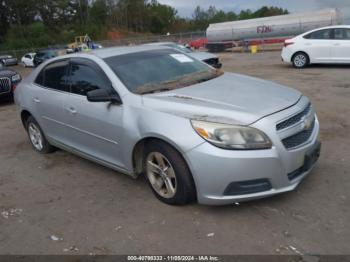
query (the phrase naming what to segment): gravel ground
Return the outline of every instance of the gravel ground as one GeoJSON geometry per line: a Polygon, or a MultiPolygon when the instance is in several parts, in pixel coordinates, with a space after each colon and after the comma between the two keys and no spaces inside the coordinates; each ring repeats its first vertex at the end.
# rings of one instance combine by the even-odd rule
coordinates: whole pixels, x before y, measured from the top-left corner
{"type": "MultiPolygon", "coordinates": [[[[323,142],[323,150],[319,162],[313,171],[294,192],[289,193],[262,200],[221,207],[211,207],[194,204],[183,207],[165,206],[154,197],[143,179],[135,180],[63,151],[58,151],[49,155],[40,155],[33,151],[17,115],[15,105],[8,103],[0,103],[0,254],[203,254],[349,254],[350,232],[349,226],[350,172],[350,81],[349,66],[314,66],[304,70],[295,70],[291,66],[280,64],[280,52],[267,52],[254,55],[241,53],[220,53],[226,71],[237,72],[275,81],[298,89],[311,98],[316,108],[321,124],[321,138],[323,142]]],[[[32,70],[17,67],[24,77],[32,70]]]]}

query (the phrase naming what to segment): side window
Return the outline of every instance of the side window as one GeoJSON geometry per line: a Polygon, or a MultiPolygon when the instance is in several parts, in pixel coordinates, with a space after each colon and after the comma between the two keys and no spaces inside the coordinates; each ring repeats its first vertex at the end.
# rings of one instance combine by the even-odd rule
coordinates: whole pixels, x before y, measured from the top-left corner
{"type": "Polygon", "coordinates": [[[71,92],[75,94],[83,95],[84,96],[90,91],[98,89],[105,89],[109,92],[113,92],[112,86],[108,78],[100,71],[98,67],[93,65],[92,63],[88,63],[72,62],[71,65],[70,79],[71,87],[71,92]]]}
{"type": "Polygon", "coordinates": [[[68,92],[69,88],[67,82],[68,65],[68,61],[58,61],[60,62],[56,62],[52,63],[45,67],[44,72],[44,82],[43,86],[54,89],[68,92]]]}
{"type": "Polygon", "coordinates": [[[45,87],[57,90],[64,91],[68,92],[69,90],[68,81],[67,83],[68,77],[68,61],[57,61],[59,62],[54,62],[48,65],[43,69],[41,71],[34,82],[38,84],[45,87]]]}
{"type": "Polygon", "coordinates": [[[37,76],[35,80],[35,83],[39,85],[44,86],[44,70],[45,69],[41,70],[39,74],[37,76]]]}
{"type": "Polygon", "coordinates": [[[336,28],[338,29],[334,29],[334,38],[338,40],[350,40],[350,29],[340,28],[336,28]]]}
{"type": "Polygon", "coordinates": [[[325,30],[321,30],[313,32],[303,37],[307,39],[325,40],[330,39],[332,38],[331,34],[332,30],[330,29],[323,29],[325,30]]]}
{"type": "Polygon", "coordinates": [[[350,40],[350,29],[344,29],[345,33],[344,31],[345,40],[350,40]]]}

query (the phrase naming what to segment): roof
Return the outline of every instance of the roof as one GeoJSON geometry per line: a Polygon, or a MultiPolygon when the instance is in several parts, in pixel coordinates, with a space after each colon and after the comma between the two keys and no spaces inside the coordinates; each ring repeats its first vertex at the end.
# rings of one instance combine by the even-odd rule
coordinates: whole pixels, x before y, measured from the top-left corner
{"type": "MultiPolygon", "coordinates": [[[[95,55],[103,59],[106,58],[114,56],[122,55],[132,53],[147,51],[160,49],[161,48],[157,45],[143,45],[139,46],[135,46],[119,47],[104,48],[91,51],[89,54],[95,55]]],[[[167,47],[162,46],[162,49],[167,47]]]]}

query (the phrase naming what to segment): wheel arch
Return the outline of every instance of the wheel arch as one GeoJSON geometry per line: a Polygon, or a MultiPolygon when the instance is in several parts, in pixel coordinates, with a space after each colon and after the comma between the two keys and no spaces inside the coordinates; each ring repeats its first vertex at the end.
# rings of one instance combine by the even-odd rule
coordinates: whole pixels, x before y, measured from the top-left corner
{"type": "Polygon", "coordinates": [[[147,145],[147,143],[151,143],[152,141],[156,141],[167,144],[168,145],[175,149],[184,159],[187,164],[187,160],[184,158],[182,150],[172,141],[168,139],[154,135],[150,136],[147,136],[140,139],[134,146],[132,152],[132,162],[134,173],[137,176],[141,174],[142,172],[142,163],[143,159],[144,151],[147,145]]]}
{"type": "Polygon", "coordinates": [[[33,115],[28,111],[29,110],[23,109],[21,112],[20,116],[21,116],[22,125],[23,125],[25,129],[26,127],[26,122],[29,117],[33,115]]]}

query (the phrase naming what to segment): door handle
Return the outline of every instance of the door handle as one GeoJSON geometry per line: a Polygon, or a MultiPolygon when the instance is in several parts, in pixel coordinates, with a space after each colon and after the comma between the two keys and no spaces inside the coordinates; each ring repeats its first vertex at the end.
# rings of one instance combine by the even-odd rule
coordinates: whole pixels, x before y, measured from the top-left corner
{"type": "Polygon", "coordinates": [[[40,100],[36,97],[32,99],[34,100],[33,101],[36,103],[40,103],[40,100]]]}
{"type": "Polygon", "coordinates": [[[70,113],[74,115],[77,114],[77,110],[73,107],[68,107],[67,109],[70,113]]]}
{"type": "Polygon", "coordinates": [[[340,46],[340,43],[334,43],[334,46],[340,46]]]}

